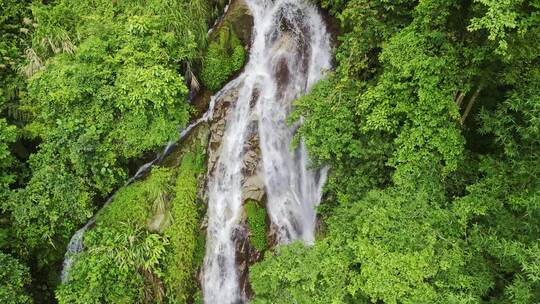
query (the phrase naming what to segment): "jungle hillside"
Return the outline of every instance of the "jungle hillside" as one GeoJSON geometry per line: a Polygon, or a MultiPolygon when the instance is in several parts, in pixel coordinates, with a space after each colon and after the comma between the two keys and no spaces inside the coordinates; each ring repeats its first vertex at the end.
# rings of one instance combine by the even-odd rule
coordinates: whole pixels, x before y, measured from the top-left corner
{"type": "Polygon", "coordinates": [[[357,304],[540,304],[540,0],[187,0],[0,0],[0,304],[160,303],[357,304]],[[298,197],[305,193],[311,210],[286,215],[294,218],[286,231],[279,224],[275,207],[280,197],[298,197]],[[213,280],[233,280],[236,298],[211,300],[213,280]],[[281,159],[303,160],[303,167],[289,168],[295,178],[272,179],[281,159]],[[321,188],[295,186],[308,177],[321,184],[321,188]],[[285,116],[264,112],[264,102],[270,110],[283,105],[285,116]],[[213,205],[223,200],[236,201],[221,212],[213,205]],[[314,71],[327,46],[329,61],[314,71]],[[233,222],[215,231],[220,215],[233,222]],[[288,131],[292,136],[271,137],[288,131]],[[276,119],[276,125],[264,125],[270,119],[276,119]],[[312,232],[301,226],[309,221],[312,232]],[[229,242],[215,246],[216,239],[229,242]],[[222,190],[235,186],[236,192],[222,190]]]}

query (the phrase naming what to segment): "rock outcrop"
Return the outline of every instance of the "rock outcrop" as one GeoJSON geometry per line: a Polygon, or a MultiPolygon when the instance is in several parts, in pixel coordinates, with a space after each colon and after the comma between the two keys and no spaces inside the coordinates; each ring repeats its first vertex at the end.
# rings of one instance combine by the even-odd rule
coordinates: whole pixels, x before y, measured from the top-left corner
{"type": "Polygon", "coordinates": [[[242,171],[243,175],[242,188],[242,201],[244,202],[250,199],[261,202],[265,193],[263,176],[261,173],[261,154],[259,144],[259,137],[257,125],[254,120],[251,125],[249,139],[245,147],[244,166],[242,171]]]}

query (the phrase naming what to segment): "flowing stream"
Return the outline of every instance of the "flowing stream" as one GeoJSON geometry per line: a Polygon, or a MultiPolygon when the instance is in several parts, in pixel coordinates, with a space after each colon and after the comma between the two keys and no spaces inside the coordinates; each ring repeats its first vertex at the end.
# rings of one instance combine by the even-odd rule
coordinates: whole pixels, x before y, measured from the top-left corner
{"type": "Polygon", "coordinates": [[[296,127],[287,125],[286,120],[292,106],[292,101],[303,94],[331,68],[331,55],[330,38],[325,25],[316,8],[305,0],[246,0],[254,19],[251,54],[243,73],[225,87],[218,95],[222,95],[227,91],[233,89],[239,92],[227,119],[227,125],[222,139],[220,154],[208,181],[208,223],[205,261],[203,266],[202,281],[204,302],[208,304],[246,303],[248,297],[241,291],[236,261],[234,234],[241,224],[242,211],[242,172],[246,141],[249,134],[249,126],[254,121],[258,123],[263,173],[267,196],[267,211],[276,231],[277,241],[284,244],[298,239],[308,243],[313,243],[316,217],[314,207],[320,202],[322,186],[326,179],[326,170],[310,170],[306,149],[302,144],[292,150],[291,143],[296,127]]]}

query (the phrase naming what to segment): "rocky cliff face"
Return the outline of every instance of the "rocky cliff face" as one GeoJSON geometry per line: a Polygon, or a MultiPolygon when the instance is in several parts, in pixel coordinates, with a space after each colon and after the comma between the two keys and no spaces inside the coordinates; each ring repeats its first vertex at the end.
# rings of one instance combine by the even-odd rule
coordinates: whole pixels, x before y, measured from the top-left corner
{"type": "Polygon", "coordinates": [[[242,42],[245,46],[249,47],[251,43],[251,35],[253,24],[253,18],[244,0],[231,0],[225,8],[225,12],[222,17],[218,19],[210,34],[210,40],[217,38],[217,34],[222,27],[227,26],[231,26],[242,42]]]}
{"type": "MultiPolygon", "coordinates": [[[[263,203],[265,198],[264,181],[260,173],[261,161],[257,126],[254,121],[250,127],[249,139],[244,147],[245,151],[242,186],[242,200],[246,202],[251,200],[263,203]]],[[[238,97],[238,89],[232,88],[224,95],[215,101],[215,107],[212,120],[208,122],[208,126],[207,171],[205,180],[214,173],[216,162],[221,152],[221,144],[224,134],[228,117],[238,97]]],[[[217,39],[220,27],[232,27],[247,50],[249,50],[253,23],[253,18],[243,0],[232,0],[223,16],[217,23],[210,35],[210,40],[217,39]]],[[[243,214],[241,221],[240,228],[236,230],[233,236],[236,250],[236,261],[239,271],[240,286],[246,294],[250,294],[248,275],[249,266],[262,258],[262,254],[251,244],[249,237],[250,233],[246,220],[247,214],[243,214]]],[[[201,114],[204,108],[209,105],[211,94],[207,91],[201,91],[195,99],[194,106],[201,114]]],[[[202,184],[200,191],[202,201],[207,202],[206,185],[202,184]]],[[[205,230],[207,220],[205,216],[200,227],[205,230]]]]}

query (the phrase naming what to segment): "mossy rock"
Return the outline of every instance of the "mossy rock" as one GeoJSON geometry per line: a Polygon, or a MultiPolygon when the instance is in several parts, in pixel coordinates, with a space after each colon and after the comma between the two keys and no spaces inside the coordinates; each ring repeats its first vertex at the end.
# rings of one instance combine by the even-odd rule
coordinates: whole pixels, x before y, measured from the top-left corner
{"type": "Polygon", "coordinates": [[[203,59],[203,65],[201,79],[206,88],[213,91],[217,91],[234,75],[241,70],[245,63],[247,56],[247,52],[232,27],[222,27],[219,32],[218,39],[210,42],[208,50],[203,59]]]}
{"type": "Polygon", "coordinates": [[[245,2],[241,0],[236,0],[231,2],[228,10],[209,37],[209,46],[203,58],[202,63],[201,79],[206,88],[214,92],[220,89],[223,85],[240,71],[246,62],[249,45],[250,44],[253,19],[245,2]]]}
{"type": "Polygon", "coordinates": [[[238,36],[244,46],[248,46],[250,44],[253,25],[254,21],[250,11],[247,5],[244,0],[233,0],[229,5],[229,7],[226,13],[218,23],[214,30],[209,37],[209,41],[214,41],[218,39],[220,30],[226,27],[231,27],[238,36]]]}
{"type": "Polygon", "coordinates": [[[224,18],[223,23],[231,27],[238,36],[241,41],[243,45],[247,46],[250,44],[251,36],[253,25],[253,18],[247,6],[243,0],[236,0],[231,3],[228,11],[224,18]]]}

